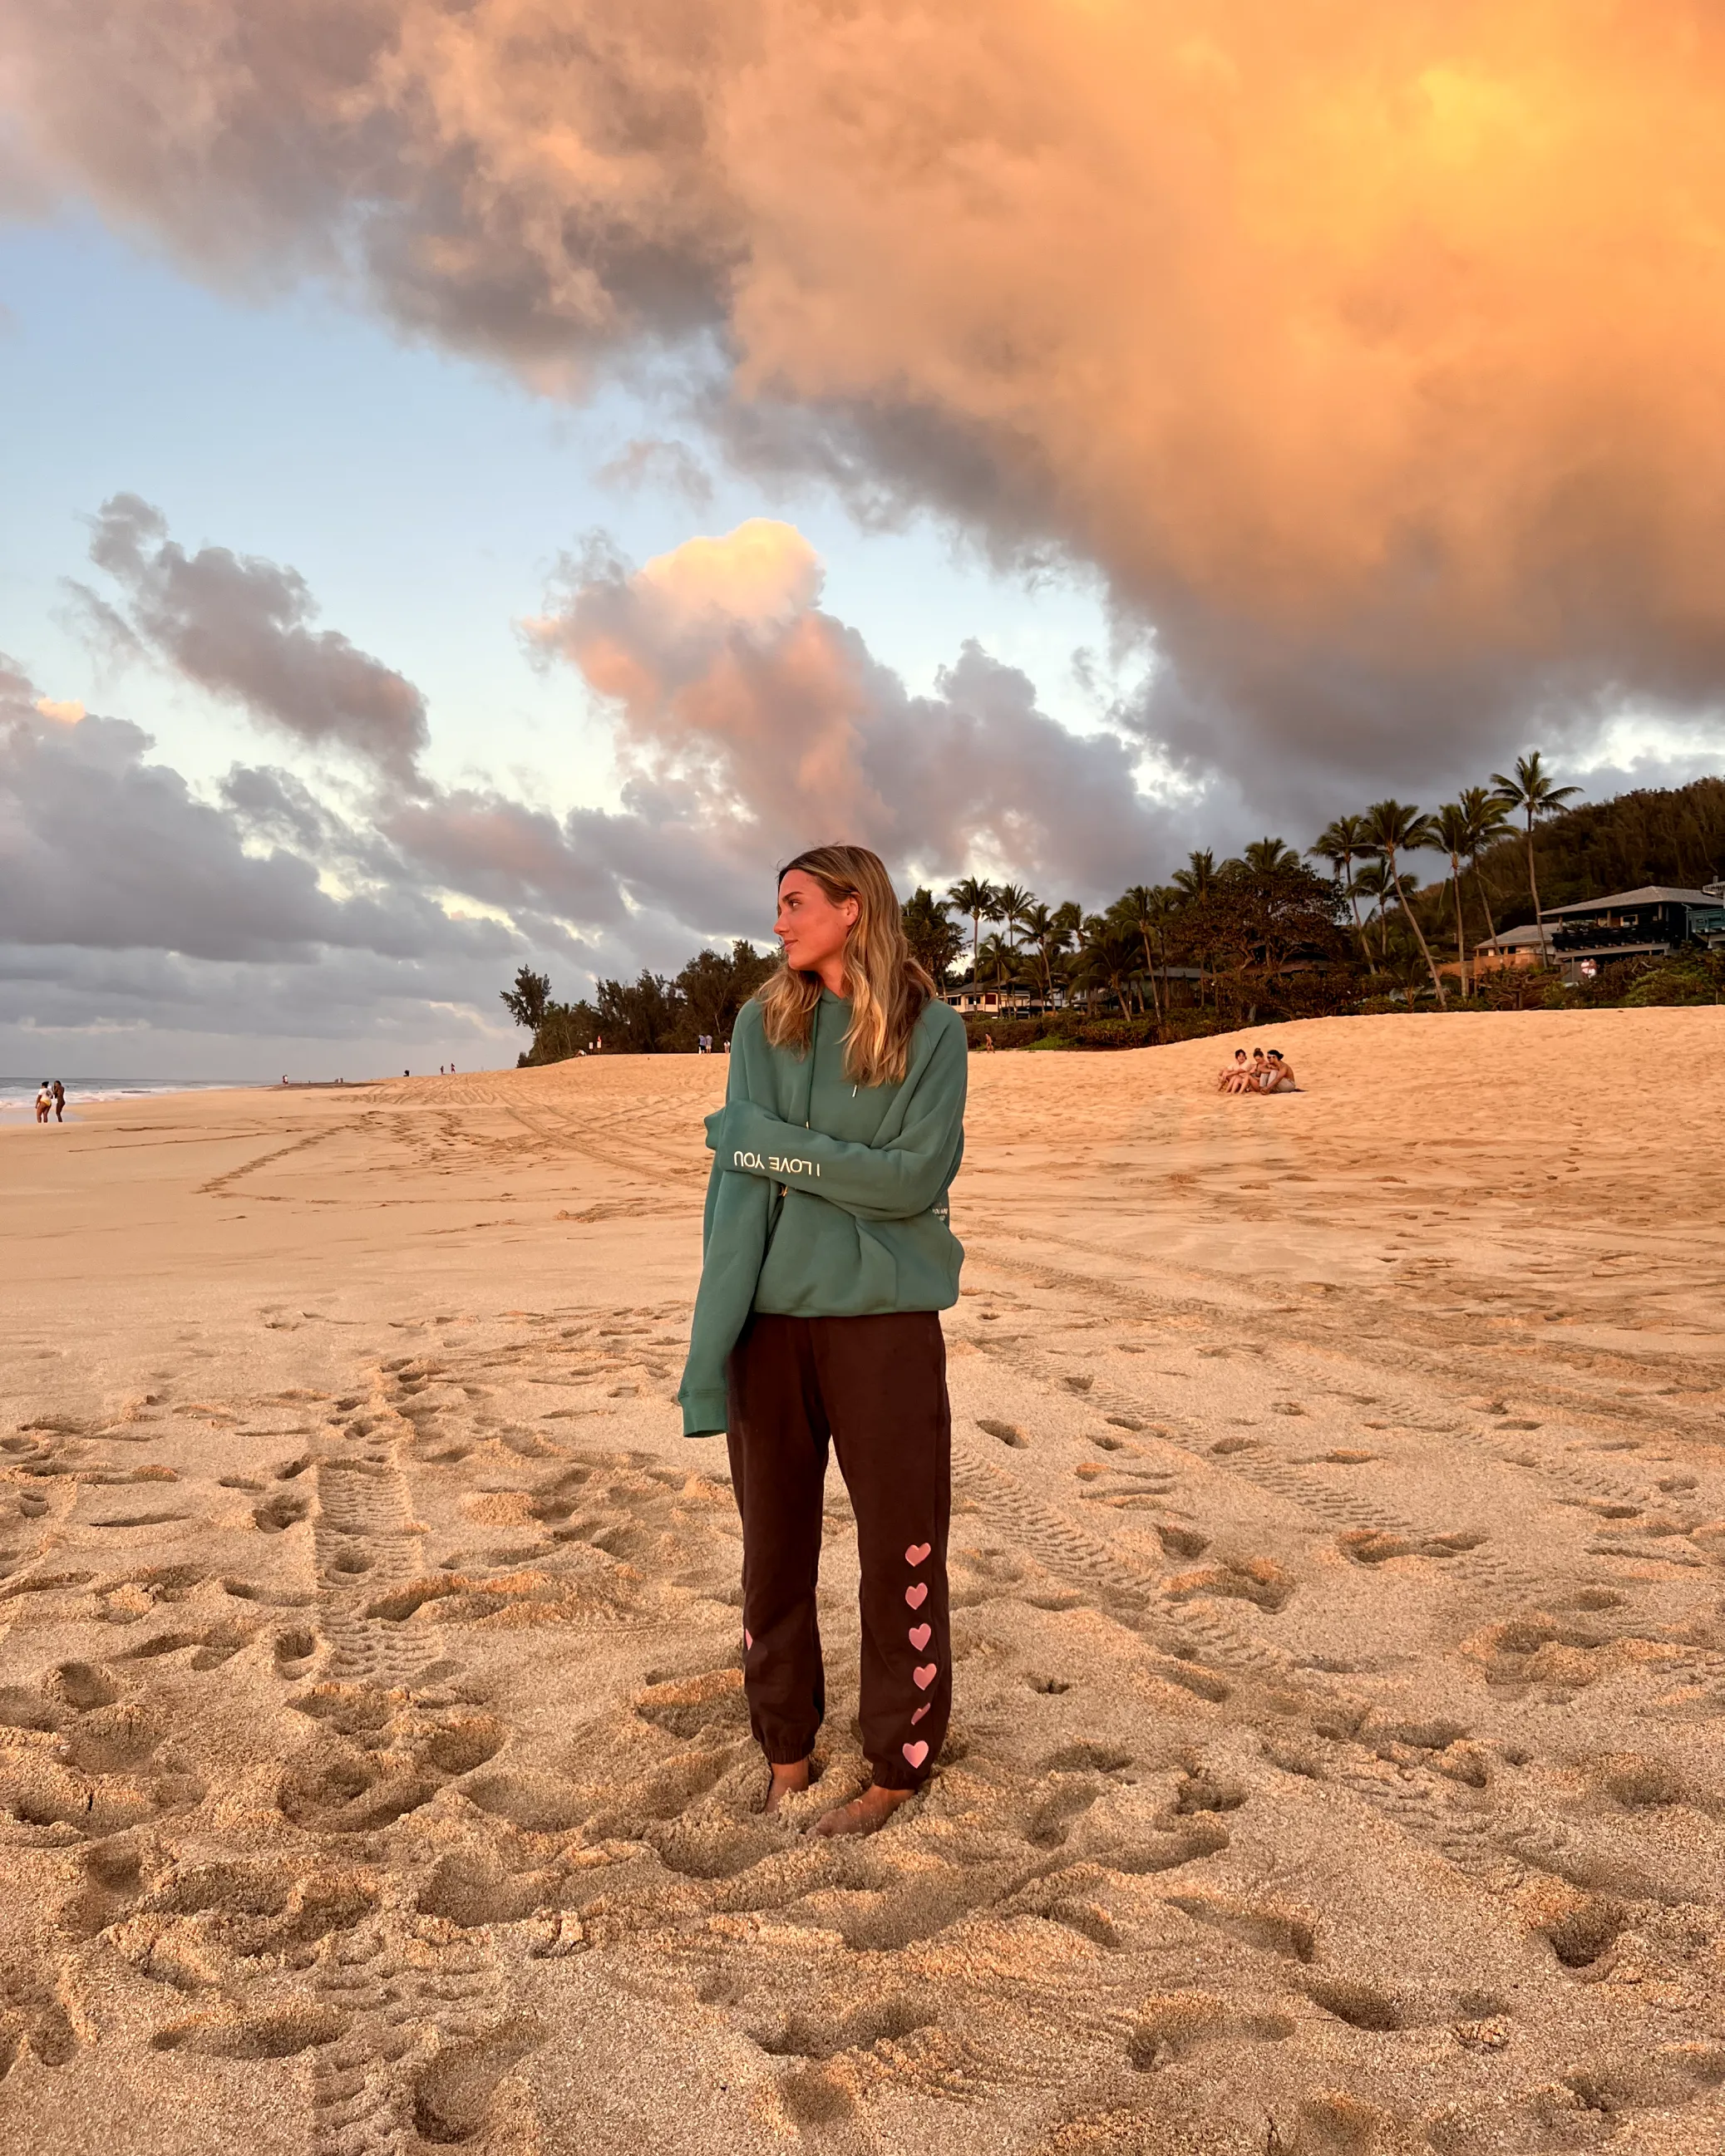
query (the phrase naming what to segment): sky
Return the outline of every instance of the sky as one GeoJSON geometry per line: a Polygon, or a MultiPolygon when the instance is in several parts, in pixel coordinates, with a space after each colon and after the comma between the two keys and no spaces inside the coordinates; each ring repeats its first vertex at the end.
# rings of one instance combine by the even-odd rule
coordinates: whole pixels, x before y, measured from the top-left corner
{"type": "Polygon", "coordinates": [[[1389,793],[1430,804],[1536,745],[1591,798],[1725,765],[1724,429],[1725,156],[1713,125],[1725,41],[1702,5],[1271,8],[1266,1],[866,0],[44,0],[0,18],[0,1072],[107,1077],[327,1075],[511,1062],[519,1046],[497,993],[528,962],[567,995],[740,933],[767,940],[776,862],[821,838],[874,844],[906,887],[981,871],[1089,902],[1269,831],[1304,845],[1330,816],[1389,793]]]}

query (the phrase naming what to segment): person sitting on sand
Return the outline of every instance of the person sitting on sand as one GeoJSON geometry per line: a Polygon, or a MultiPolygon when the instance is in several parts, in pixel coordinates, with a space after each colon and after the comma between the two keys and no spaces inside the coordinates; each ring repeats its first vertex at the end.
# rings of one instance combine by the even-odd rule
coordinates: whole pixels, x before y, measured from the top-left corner
{"type": "Polygon", "coordinates": [[[1266,1093],[1286,1092],[1298,1090],[1291,1067],[1285,1060],[1279,1051],[1269,1050],[1266,1058],[1267,1070],[1260,1083],[1260,1090],[1266,1093]]]}
{"type": "Polygon", "coordinates": [[[1255,1050],[1247,1075],[1247,1083],[1244,1090],[1255,1093],[1267,1091],[1267,1083],[1274,1070],[1264,1050],[1260,1048],[1255,1050]]]}
{"type": "Polygon", "coordinates": [[[1218,1075],[1218,1091],[1237,1094],[1245,1090],[1250,1075],[1246,1050],[1241,1049],[1235,1051],[1233,1064],[1224,1066],[1218,1075]]]}

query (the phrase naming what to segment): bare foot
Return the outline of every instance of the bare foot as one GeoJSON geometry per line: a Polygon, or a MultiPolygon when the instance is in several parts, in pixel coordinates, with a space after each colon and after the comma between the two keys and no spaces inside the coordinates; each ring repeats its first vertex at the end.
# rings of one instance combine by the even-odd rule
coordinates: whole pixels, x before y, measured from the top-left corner
{"type": "Polygon", "coordinates": [[[769,1788],[762,1805],[762,1813],[770,1815],[777,1812],[787,1794],[805,1791],[809,1787],[811,1763],[805,1758],[803,1761],[788,1763],[769,1763],[771,1777],[769,1788]]]}
{"type": "Polygon", "coordinates": [[[848,1803],[823,1814],[813,1830],[822,1836],[867,1835],[879,1830],[915,1792],[875,1784],[848,1803]]]}

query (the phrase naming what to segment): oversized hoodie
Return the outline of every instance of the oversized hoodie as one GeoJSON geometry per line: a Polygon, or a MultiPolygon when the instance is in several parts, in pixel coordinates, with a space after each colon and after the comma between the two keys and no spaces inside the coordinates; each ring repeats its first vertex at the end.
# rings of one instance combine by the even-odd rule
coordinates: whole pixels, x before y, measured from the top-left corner
{"type": "Polygon", "coordinates": [[[913,1029],[906,1077],[901,1084],[859,1087],[845,1073],[843,1042],[852,1016],[850,1002],[823,990],[805,1054],[768,1045],[760,1005],[746,1004],[733,1031],[726,1106],[706,1119],[707,1142],[714,1154],[706,1202],[702,1270],[680,1399],[689,1437],[724,1431],[726,1421],[725,1363],[752,1310],[798,1316],[844,1316],[944,1309],[957,1301],[963,1250],[949,1228],[947,1193],[962,1160],[968,1049],[962,1019],[942,1002],[927,1004],[913,1029]]]}

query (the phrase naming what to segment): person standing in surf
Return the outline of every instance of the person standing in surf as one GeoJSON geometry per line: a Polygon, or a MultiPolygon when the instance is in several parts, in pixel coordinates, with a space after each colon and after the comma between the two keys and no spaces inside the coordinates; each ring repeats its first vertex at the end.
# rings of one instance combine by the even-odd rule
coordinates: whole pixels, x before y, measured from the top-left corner
{"type": "Polygon", "coordinates": [[[834,844],[801,853],[779,875],[776,927],[784,962],[740,1014],[732,1034],[726,1106],[706,1123],[714,1157],[706,1206],[703,1266],[680,1400],[688,1436],[725,1433],[743,1533],[743,1669],[752,1732],[771,1768],[764,1810],[807,1788],[826,1701],[815,1601],[829,1444],[835,1450],[856,1518],[861,1579],[860,1730],[871,1778],[865,1790],[821,1815],[815,1830],[826,1835],[872,1833],[922,1785],[940,1755],[952,1697],[946,1558],[950,1508],[950,1420],[940,1311],[957,1302],[963,1250],[948,1225],[948,1193],[962,1160],[968,1048],[963,1024],[907,947],[897,898],[880,859],[864,848],[834,844]]]}

